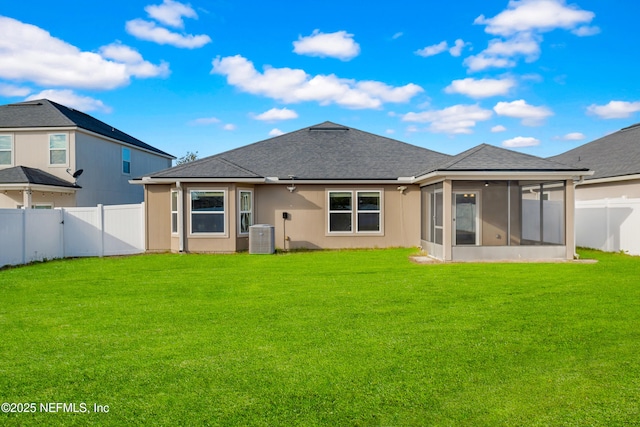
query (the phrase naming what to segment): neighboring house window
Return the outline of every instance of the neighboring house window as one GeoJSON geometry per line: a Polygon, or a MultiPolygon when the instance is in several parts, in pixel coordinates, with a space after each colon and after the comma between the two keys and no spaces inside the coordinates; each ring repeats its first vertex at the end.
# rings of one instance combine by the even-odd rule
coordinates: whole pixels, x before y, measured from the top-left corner
{"type": "Polygon", "coordinates": [[[34,204],[33,206],[32,204],[32,209],[53,209],[53,205],[51,204],[34,204]]]}
{"type": "Polygon", "coordinates": [[[172,190],[171,193],[171,232],[175,234],[178,233],[178,191],[172,190]]]}
{"type": "Polygon", "coordinates": [[[131,150],[128,148],[123,147],[122,150],[122,173],[127,175],[131,173],[131,150]]]}
{"type": "Polygon", "coordinates": [[[49,137],[49,165],[67,165],[67,153],[68,147],[67,134],[50,134],[49,137]]]}
{"type": "Polygon", "coordinates": [[[191,230],[192,234],[206,233],[211,234],[225,234],[225,215],[226,195],[225,191],[219,190],[191,190],[191,230]]]}
{"type": "Polygon", "coordinates": [[[11,135],[0,135],[0,166],[11,166],[13,163],[13,139],[11,135]]]}
{"type": "Polygon", "coordinates": [[[249,233],[249,228],[253,223],[253,192],[250,190],[239,190],[239,207],[238,211],[239,217],[239,234],[245,234],[249,233]]]}
{"type": "Polygon", "coordinates": [[[355,191],[355,205],[354,202],[354,191],[329,191],[329,233],[352,233],[354,229],[356,233],[379,233],[382,229],[382,214],[381,191],[355,191]]]}

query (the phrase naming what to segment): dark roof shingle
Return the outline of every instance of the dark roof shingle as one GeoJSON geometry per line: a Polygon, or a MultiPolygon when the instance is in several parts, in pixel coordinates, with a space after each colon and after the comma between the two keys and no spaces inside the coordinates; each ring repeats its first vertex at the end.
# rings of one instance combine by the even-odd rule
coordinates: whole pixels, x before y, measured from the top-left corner
{"type": "Polygon", "coordinates": [[[75,184],[57,177],[39,169],[22,166],[16,166],[10,168],[0,169],[0,184],[34,184],[60,187],[77,188],[82,188],[75,184]]]}
{"type": "Polygon", "coordinates": [[[19,128],[66,127],[75,126],[114,139],[164,156],[175,157],[139,140],[89,115],[46,99],[30,101],[0,106],[0,128],[19,128]]]}
{"type": "Polygon", "coordinates": [[[325,179],[348,180],[373,180],[396,179],[402,176],[412,176],[430,165],[435,165],[449,159],[450,156],[395,140],[328,122],[258,142],[183,165],[152,174],[152,177],[181,178],[209,177],[228,178],[251,177],[275,177],[286,180],[291,174],[297,179],[318,180],[325,179]]]}
{"type": "Polygon", "coordinates": [[[609,178],[629,175],[640,174],[640,123],[638,123],[596,140],[561,154],[548,158],[551,160],[582,167],[587,167],[594,171],[594,175],[585,179],[609,178]]]}

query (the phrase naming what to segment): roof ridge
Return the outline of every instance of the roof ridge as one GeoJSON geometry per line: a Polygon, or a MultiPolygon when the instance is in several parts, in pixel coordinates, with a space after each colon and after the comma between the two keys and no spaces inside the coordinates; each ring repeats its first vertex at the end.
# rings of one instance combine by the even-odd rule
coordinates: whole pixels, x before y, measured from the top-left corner
{"type": "Polygon", "coordinates": [[[261,175],[253,171],[239,165],[221,156],[213,156],[216,157],[216,160],[219,160],[231,166],[243,171],[257,176],[261,176],[261,175]]]}
{"type": "Polygon", "coordinates": [[[474,154],[489,144],[484,143],[479,145],[478,145],[467,150],[452,157],[449,161],[442,164],[436,167],[436,169],[444,168],[443,169],[449,168],[469,157],[470,155],[474,154]]]}

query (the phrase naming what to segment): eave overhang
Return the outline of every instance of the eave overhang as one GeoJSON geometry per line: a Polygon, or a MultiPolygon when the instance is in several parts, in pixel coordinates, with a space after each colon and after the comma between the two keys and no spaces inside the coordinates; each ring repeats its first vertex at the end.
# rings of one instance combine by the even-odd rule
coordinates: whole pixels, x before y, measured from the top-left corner
{"type": "Polygon", "coordinates": [[[521,170],[466,170],[462,171],[448,170],[437,170],[422,175],[415,178],[414,183],[424,184],[430,181],[436,181],[445,179],[484,180],[547,180],[570,179],[579,180],[581,177],[593,175],[594,171],[584,170],[567,170],[563,171],[551,170],[537,170],[533,171],[521,170]]]}

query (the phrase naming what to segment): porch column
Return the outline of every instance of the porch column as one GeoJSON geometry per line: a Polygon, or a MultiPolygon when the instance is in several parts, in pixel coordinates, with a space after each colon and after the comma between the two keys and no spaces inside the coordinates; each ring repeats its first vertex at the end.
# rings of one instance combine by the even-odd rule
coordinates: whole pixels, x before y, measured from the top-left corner
{"type": "Polygon", "coordinates": [[[25,188],[23,191],[23,205],[24,209],[30,209],[32,206],[32,190],[29,188],[25,188]]]}
{"type": "Polygon", "coordinates": [[[576,246],[575,235],[575,185],[573,180],[567,180],[565,184],[565,235],[566,255],[566,259],[574,259],[576,246]]]}
{"type": "Polygon", "coordinates": [[[452,238],[453,228],[452,197],[452,180],[446,179],[443,183],[443,257],[445,261],[452,261],[452,238]]]}

